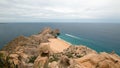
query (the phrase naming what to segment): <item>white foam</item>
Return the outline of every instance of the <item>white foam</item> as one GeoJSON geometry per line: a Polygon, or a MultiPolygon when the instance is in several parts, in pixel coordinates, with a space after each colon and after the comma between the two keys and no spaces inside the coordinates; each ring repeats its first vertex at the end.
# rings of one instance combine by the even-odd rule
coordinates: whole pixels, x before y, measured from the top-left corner
{"type": "Polygon", "coordinates": [[[82,38],[69,34],[64,34],[67,36],[80,40],[88,41],[94,43],[94,41],[82,38]]]}
{"type": "Polygon", "coordinates": [[[66,35],[73,38],[80,39],[79,37],[72,35],[68,34],[64,34],[66,35]]]}

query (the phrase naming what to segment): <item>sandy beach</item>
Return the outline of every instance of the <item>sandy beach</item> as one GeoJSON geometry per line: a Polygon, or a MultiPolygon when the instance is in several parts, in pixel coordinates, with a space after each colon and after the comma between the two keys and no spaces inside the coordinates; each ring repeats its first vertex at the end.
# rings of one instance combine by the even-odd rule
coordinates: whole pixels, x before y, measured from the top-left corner
{"type": "Polygon", "coordinates": [[[51,48],[52,49],[57,52],[62,52],[62,51],[70,46],[70,44],[66,42],[61,39],[57,38],[58,39],[49,39],[50,43],[49,41],[49,44],[51,48]]]}

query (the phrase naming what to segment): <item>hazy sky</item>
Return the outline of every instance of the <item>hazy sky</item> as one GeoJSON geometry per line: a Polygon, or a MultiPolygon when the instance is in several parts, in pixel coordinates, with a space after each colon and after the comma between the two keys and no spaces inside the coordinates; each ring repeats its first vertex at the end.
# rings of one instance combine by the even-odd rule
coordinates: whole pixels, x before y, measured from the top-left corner
{"type": "Polygon", "coordinates": [[[38,22],[47,21],[45,22],[52,21],[72,21],[89,22],[95,21],[100,22],[120,22],[120,0],[0,0],[0,22],[35,22],[33,21],[38,22]]]}

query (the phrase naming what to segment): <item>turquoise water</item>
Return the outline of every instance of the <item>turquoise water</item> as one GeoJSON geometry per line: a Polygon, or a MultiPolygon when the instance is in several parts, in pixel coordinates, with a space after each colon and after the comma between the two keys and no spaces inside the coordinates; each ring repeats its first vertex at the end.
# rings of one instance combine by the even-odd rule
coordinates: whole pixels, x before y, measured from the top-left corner
{"type": "Polygon", "coordinates": [[[15,24],[17,23],[5,24],[0,24],[0,48],[5,47],[3,46],[12,40],[16,37],[20,36],[21,35],[28,36],[39,33],[40,32],[42,28],[47,27],[56,28],[60,29],[61,33],[59,37],[65,40],[66,41],[71,43],[75,45],[84,45],[89,47],[99,52],[104,51],[108,52],[112,52],[113,50],[118,54],[120,55],[120,24],[118,23],[65,23],[61,22],[63,23],[28,23],[30,24],[26,23],[21,23],[15,24]]]}
{"type": "Polygon", "coordinates": [[[105,48],[101,46],[99,45],[101,44],[99,44],[94,41],[87,39],[79,37],[69,34],[63,34],[61,33],[59,37],[60,38],[66,41],[67,42],[71,43],[73,45],[79,45],[77,46],[82,45],[83,45],[91,48],[97,51],[97,52],[101,52],[104,51],[109,52],[113,50],[109,48],[105,48]]]}

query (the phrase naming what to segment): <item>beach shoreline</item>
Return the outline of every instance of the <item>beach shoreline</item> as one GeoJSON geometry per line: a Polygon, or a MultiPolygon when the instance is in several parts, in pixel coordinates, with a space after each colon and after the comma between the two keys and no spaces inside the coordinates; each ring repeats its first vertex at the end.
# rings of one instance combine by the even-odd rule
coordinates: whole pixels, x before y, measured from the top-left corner
{"type": "Polygon", "coordinates": [[[71,47],[71,44],[59,38],[55,38],[53,39],[47,39],[50,41],[48,43],[53,51],[60,52],[61,52],[65,49],[67,49],[70,45],[71,47]]]}
{"type": "Polygon", "coordinates": [[[58,39],[70,45],[72,45],[72,43],[68,42],[63,39],[59,37],[56,39],[58,39]]]}

